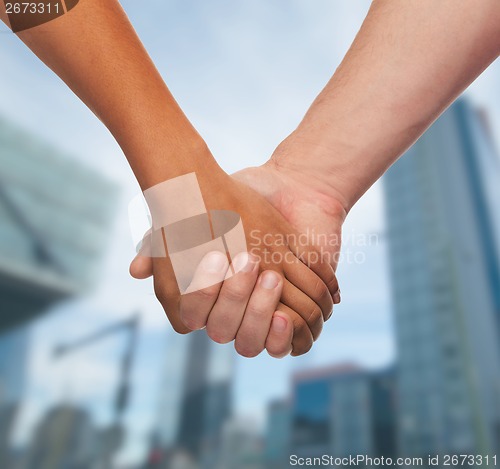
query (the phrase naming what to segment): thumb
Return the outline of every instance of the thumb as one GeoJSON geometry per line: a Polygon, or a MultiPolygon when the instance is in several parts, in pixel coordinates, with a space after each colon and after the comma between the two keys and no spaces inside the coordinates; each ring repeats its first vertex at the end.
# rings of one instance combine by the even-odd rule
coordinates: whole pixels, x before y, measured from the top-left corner
{"type": "Polygon", "coordinates": [[[132,277],[139,279],[145,279],[153,275],[153,259],[149,256],[143,256],[139,254],[132,260],[130,266],[129,271],[132,277]]]}

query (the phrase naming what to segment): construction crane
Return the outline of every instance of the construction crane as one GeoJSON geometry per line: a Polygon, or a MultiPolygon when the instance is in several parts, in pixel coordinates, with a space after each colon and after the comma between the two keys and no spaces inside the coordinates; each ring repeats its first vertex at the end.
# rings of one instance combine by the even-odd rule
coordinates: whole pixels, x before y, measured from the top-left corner
{"type": "Polygon", "coordinates": [[[72,343],[58,345],[54,350],[54,358],[59,359],[86,347],[90,346],[97,342],[107,338],[112,335],[125,332],[128,334],[128,340],[121,360],[120,369],[120,376],[116,390],[113,407],[114,415],[113,424],[111,424],[106,435],[104,435],[104,439],[102,459],[105,460],[104,467],[109,467],[112,455],[119,447],[123,438],[122,423],[122,419],[128,405],[130,396],[130,374],[136,347],[139,324],[139,314],[137,313],[128,319],[108,326],[76,341],[72,343]]]}

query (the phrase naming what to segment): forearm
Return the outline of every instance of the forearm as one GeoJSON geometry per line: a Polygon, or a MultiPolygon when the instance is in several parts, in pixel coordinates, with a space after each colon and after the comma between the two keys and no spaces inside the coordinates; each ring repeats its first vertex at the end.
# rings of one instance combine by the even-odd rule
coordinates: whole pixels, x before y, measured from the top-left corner
{"type": "Polygon", "coordinates": [[[339,197],[348,211],[359,198],[383,173],[426,129],[441,113],[500,53],[500,2],[496,0],[408,0],[402,1],[376,0],[345,59],[325,88],[312,105],[299,127],[280,147],[273,158],[276,165],[299,166],[307,159],[308,170],[339,197]]]}
{"type": "MultiPolygon", "coordinates": [[[[70,87],[110,130],[122,148],[143,189],[169,178],[194,170],[198,166],[215,165],[202,140],[173,98],[130,24],[117,0],[81,0],[77,7],[65,15],[47,23],[18,33],[21,40],[70,87]]],[[[2,11],[4,22],[6,17],[2,11]]]]}

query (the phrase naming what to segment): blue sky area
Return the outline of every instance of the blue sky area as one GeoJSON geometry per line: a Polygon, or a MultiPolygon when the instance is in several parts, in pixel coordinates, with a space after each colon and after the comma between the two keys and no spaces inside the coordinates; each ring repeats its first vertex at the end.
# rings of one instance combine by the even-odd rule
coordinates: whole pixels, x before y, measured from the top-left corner
{"type": "MultiPolygon", "coordinates": [[[[369,6],[367,0],[245,0],[235,1],[167,0],[123,0],[122,4],[171,90],[188,116],[206,140],[221,166],[229,172],[263,163],[277,145],[298,123],[309,105],[336,68],[355,35],[369,6]]],[[[0,57],[2,62],[0,113],[77,158],[98,169],[122,187],[122,196],[99,288],[90,297],[58,306],[51,315],[38,322],[34,328],[29,390],[18,437],[22,441],[46,407],[62,399],[86,403],[98,421],[105,423],[110,417],[111,389],[117,378],[116,364],[122,343],[118,337],[90,351],[58,363],[51,361],[49,351],[54,343],[81,335],[139,309],[143,312],[142,332],[134,379],[135,394],[127,420],[131,423],[129,443],[121,458],[130,462],[141,457],[148,431],[154,421],[164,347],[169,328],[163,313],[152,294],[151,282],[136,282],[128,276],[128,264],[133,255],[127,219],[127,203],[138,191],[138,186],[120,150],[108,132],[86,107],[3,26],[0,33],[0,57]]],[[[342,263],[338,269],[344,299],[311,353],[302,358],[277,361],[264,355],[252,360],[237,358],[235,382],[236,412],[263,422],[268,399],[287,394],[289,372],[302,367],[329,364],[340,361],[354,361],[369,367],[384,366],[394,358],[387,263],[385,258],[384,219],[381,186],[377,183],[352,211],[345,226],[345,234],[353,236],[376,234],[379,241],[369,246],[346,246],[352,251],[360,252],[361,263],[342,263]]],[[[498,61],[468,90],[468,96],[489,111],[495,135],[500,135],[500,65],[498,61]]]]}

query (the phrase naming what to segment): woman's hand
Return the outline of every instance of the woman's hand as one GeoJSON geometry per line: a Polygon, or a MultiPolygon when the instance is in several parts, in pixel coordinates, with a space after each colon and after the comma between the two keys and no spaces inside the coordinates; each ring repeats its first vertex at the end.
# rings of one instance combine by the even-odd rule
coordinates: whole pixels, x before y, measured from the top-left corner
{"type": "Polygon", "coordinates": [[[153,262],[143,257],[136,258],[131,265],[131,272],[134,277],[143,278],[149,276],[152,268],[156,293],[176,331],[184,333],[207,326],[207,334],[216,342],[228,342],[234,338],[237,351],[244,356],[255,356],[265,348],[274,356],[283,356],[291,351],[296,356],[308,351],[320,333],[325,319],[331,314],[332,296],[338,297],[338,288],[333,269],[329,263],[322,260],[315,248],[304,242],[304,238],[265,198],[243,183],[220,172],[209,174],[199,174],[199,181],[207,209],[221,209],[234,211],[241,216],[247,239],[249,258],[237,260],[249,267],[221,283],[228,268],[226,260],[214,253],[201,263],[196,274],[201,278],[209,276],[218,281],[211,286],[181,296],[175,278],[169,258],[153,258],[153,262]]]}

